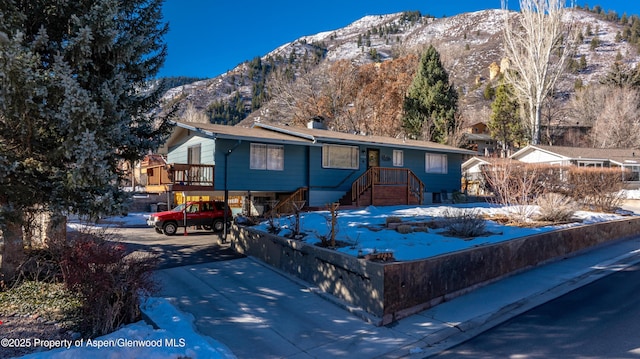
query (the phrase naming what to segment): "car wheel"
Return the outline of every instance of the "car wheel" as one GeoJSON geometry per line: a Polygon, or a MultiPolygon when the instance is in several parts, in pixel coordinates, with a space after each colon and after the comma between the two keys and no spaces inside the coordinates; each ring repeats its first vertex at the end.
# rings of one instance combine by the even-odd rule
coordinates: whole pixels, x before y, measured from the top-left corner
{"type": "Polygon", "coordinates": [[[177,224],[173,222],[167,222],[163,227],[164,234],[168,236],[174,235],[177,231],[177,224]]]}
{"type": "Polygon", "coordinates": [[[224,224],[223,220],[219,219],[215,219],[213,223],[213,227],[214,231],[218,232],[224,230],[224,224]]]}

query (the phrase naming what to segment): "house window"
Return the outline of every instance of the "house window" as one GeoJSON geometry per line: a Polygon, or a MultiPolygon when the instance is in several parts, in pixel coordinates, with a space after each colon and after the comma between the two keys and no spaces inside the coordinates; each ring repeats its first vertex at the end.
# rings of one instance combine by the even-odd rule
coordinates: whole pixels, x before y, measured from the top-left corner
{"type": "Polygon", "coordinates": [[[581,167],[595,167],[599,168],[603,167],[603,163],[601,162],[596,162],[582,161],[578,161],[578,166],[581,167]]]}
{"type": "Polygon", "coordinates": [[[623,166],[623,169],[627,171],[625,174],[625,181],[639,181],[640,179],[640,166],[623,166]]]}
{"type": "Polygon", "coordinates": [[[425,171],[428,173],[434,173],[447,174],[447,155],[443,154],[438,154],[426,153],[425,156],[425,171]]]}
{"type": "Polygon", "coordinates": [[[323,168],[353,169],[359,169],[359,153],[357,146],[331,145],[323,145],[322,152],[322,164],[323,168]]]}
{"type": "Polygon", "coordinates": [[[393,150],[393,166],[400,167],[404,166],[403,165],[403,151],[401,150],[393,150]]]}
{"type": "Polygon", "coordinates": [[[201,147],[198,143],[198,145],[188,147],[188,154],[187,163],[190,164],[200,164],[201,162],[201,147]]]}
{"type": "Polygon", "coordinates": [[[284,147],[281,145],[274,145],[258,144],[252,143],[250,150],[250,169],[267,170],[275,170],[282,171],[284,168],[284,147]]]}

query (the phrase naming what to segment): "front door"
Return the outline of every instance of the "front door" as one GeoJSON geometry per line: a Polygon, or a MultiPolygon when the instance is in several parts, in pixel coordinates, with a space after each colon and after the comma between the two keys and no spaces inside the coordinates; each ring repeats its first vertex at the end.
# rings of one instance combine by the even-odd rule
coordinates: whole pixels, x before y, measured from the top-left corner
{"type": "Polygon", "coordinates": [[[380,166],[379,159],[379,150],[377,149],[367,149],[367,159],[368,157],[367,166],[369,168],[374,167],[378,167],[380,166]]]}

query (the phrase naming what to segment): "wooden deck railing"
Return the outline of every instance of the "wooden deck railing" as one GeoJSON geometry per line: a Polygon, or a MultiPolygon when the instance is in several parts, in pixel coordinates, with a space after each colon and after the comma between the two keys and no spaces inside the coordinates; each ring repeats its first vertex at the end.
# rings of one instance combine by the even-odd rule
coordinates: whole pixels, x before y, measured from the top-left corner
{"type": "Polygon", "coordinates": [[[371,167],[352,184],[352,202],[357,203],[360,196],[377,185],[386,185],[407,186],[407,198],[414,197],[418,199],[419,203],[423,203],[424,184],[410,169],[402,168],[371,167]]]}
{"type": "Polygon", "coordinates": [[[175,185],[174,189],[203,187],[212,188],[214,185],[214,170],[215,166],[211,165],[193,164],[169,164],[165,165],[160,165],[147,168],[147,186],[170,185],[175,185]]]}
{"type": "Polygon", "coordinates": [[[274,214],[291,213],[295,213],[294,202],[301,202],[307,200],[307,196],[308,188],[306,187],[299,188],[293,193],[283,200],[279,202],[267,213],[264,215],[267,217],[274,214]]]}

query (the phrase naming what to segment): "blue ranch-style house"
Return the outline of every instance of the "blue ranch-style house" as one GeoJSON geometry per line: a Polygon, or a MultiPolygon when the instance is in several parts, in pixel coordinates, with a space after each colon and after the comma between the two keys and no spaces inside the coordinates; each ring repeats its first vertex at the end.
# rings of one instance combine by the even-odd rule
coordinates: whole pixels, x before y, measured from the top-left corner
{"type": "Polygon", "coordinates": [[[259,213],[268,210],[281,210],[294,201],[303,201],[306,207],[323,208],[328,204],[337,202],[350,206],[415,204],[439,203],[451,198],[451,194],[460,190],[461,163],[474,152],[431,142],[341,133],[319,128],[318,122],[311,122],[307,128],[269,125],[257,123],[251,128],[210,124],[175,122],[175,128],[160,153],[166,156],[166,164],[147,168],[147,191],[186,193],[190,196],[222,196],[225,192],[234,198],[250,199],[259,213]]]}

